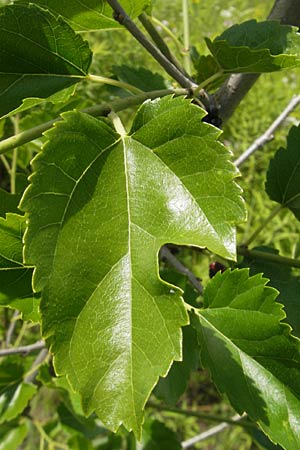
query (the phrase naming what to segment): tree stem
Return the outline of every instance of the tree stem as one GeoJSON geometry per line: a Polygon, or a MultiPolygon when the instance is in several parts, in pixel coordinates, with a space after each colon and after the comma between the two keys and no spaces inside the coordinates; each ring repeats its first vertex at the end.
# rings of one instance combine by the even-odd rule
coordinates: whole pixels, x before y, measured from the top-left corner
{"type": "Polygon", "coordinates": [[[202,295],[203,293],[203,287],[200,281],[195,275],[193,272],[192,272],[177,259],[168,248],[166,245],[161,248],[160,253],[160,257],[165,259],[180,273],[181,273],[186,276],[194,288],[202,295]]]}
{"type": "Polygon", "coordinates": [[[192,89],[198,86],[194,83],[181,72],[178,69],[153,43],[147,39],[147,38],[140,30],[130,18],[121,6],[117,0],[106,0],[113,10],[115,19],[129,31],[137,40],[154,58],[164,69],[167,73],[179,83],[181,87],[192,89]]]}
{"type": "MultiPolygon", "coordinates": [[[[18,150],[16,147],[13,151],[13,152],[10,175],[10,190],[11,194],[15,194],[16,192],[16,174],[17,168],[18,150]]],[[[19,133],[19,118],[18,114],[14,117],[13,121],[14,127],[14,133],[17,134],[19,133]]]]}
{"type": "Polygon", "coordinates": [[[177,68],[179,70],[186,76],[188,77],[187,72],[186,74],[184,70],[177,59],[172,53],[168,46],[155,27],[152,22],[148,15],[146,13],[142,13],[139,17],[139,19],[142,24],[149,34],[153,41],[157,46],[160,51],[169,59],[169,61],[173,63],[177,68]]]}
{"type": "Polygon", "coordinates": [[[183,26],[183,34],[184,48],[183,52],[184,62],[184,67],[187,73],[191,73],[191,68],[190,47],[190,38],[189,19],[189,15],[188,0],[182,0],[182,4],[183,26]]]}
{"type": "Polygon", "coordinates": [[[273,138],[273,134],[277,129],[284,121],[291,112],[299,105],[300,101],[300,95],[299,95],[292,98],[287,106],[264,133],[252,143],[244,153],[236,159],[234,163],[238,168],[242,164],[257,150],[263,146],[273,138]]]}
{"type": "Polygon", "coordinates": [[[17,353],[23,354],[21,353],[26,354],[36,350],[39,350],[45,347],[45,342],[41,340],[37,342],[36,343],[25,346],[18,347],[14,347],[0,350],[0,357],[1,357],[14,354],[19,354],[17,353]]]}

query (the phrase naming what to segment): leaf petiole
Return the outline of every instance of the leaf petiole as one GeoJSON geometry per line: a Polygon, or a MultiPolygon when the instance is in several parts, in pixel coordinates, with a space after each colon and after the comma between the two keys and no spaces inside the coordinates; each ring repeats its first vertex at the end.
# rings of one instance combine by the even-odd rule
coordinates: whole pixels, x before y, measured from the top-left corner
{"type": "Polygon", "coordinates": [[[108,116],[111,120],[113,124],[115,129],[120,136],[123,137],[127,135],[127,133],[125,129],[119,116],[113,111],[111,111],[108,115],[108,116]]]}
{"type": "Polygon", "coordinates": [[[85,78],[88,80],[104,84],[106,84],[121,88],[129,91],[135,94],[139,94],[144,92],[142,90],[128,83],[124,82],[114,79],[97,75],[90,74],[85,78]]]}

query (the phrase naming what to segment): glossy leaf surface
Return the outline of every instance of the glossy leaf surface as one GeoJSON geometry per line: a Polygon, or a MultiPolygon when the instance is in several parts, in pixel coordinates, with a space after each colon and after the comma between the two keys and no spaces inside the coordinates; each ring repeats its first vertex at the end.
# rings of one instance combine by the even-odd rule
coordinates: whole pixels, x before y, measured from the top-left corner
{"type": "MultiPolygon", "coordinates": [[[[104,0],[68,0],[67,2],[63,2],[60,0],[35,0],[34,3],[44,8],[49,10],[57,16],[63,17],[75,31],[93,31],[103,29],[121,28],[121,26],[113,17],[113,12],[108,3],[104,0]]],[[[151,0],[121,0],[120,3],[129,16],[133,19],[143,12],[143,10],[151,4],[151,0]]],[[[20,0],[21,3],[29,3],[28,1],[20,0]]]]}
{"type": "Polygon", "coordinates": [[[277,292],[272,288],[264,286],[267,280],[258,275],[249,278],[247,269],[233,271],[227,270],[223,274],[219,272],[212,280],[205,291],[204,298],[205,309],[201,310],[192,320],[198,332],[201,349],[202,364],[210,369],[213,379],[219,390],[227,395],[234,408],[240,413],[247,412],[250,418],[258,423],[274,442],[278,443],[288,450],[300,448],[299,420],[300,392],[300,364],[299,341],[291,336],[289,326],[280,322],[284,317],[281,304],[275,302],[277,292]]]}
{"type": "Polygon", "coordinates": [[[287,149],[280,148],[275,155],[274,159],[270,163],[267,175],[266,187],[266,191],[271,199],[290,209],[298,220],[300,220],[300,150],[300,127],[293,126],[290,130],[287,139],[287,149]]]}
{"type": "Polygon", "coordinates": [[[87,413],[95,410],[107,427],[116,430],[121,423],[139,435],[144,405],[159,376],[165,376],[173,360],[181,360],[181,326],[188,324],[188,318],[178,289],[162,282],[158,276],[157,258],[160,247],[167,242],[205,246],[229,258],[235,258],[235,222],[244,219],[244,205],[239,195],[240,191],[233,181],[237,171],[228,160],[229,153],[216,139],[220,132],[213,127],[200,121],[205,112],[184,99],[167,97],[160,100],[145,103],[138,112],[130,135],[119,135],[103,121],[75,112],[65,114],[63,121],[47,134],[49,141],[42,152],[34,161],[32,183],[23,200],[22,208],[29,213],[29,226],[26,236],[25,253],[26,261],[35,264],[34,285],[36,289],[43,289],[42,311],[44,336],[51,339],[58,374],[67,374],[72,386],[82,394],[84,408],[87,413]]]}
{"type": "Polygon", "coordinates": [[[239,25],[234,25],[212,41],[207,38],[206,42],[209,49],[224,72],[231,73],[271,72],[289,68],[298,67],[300,64],[300,34],[296,32],[296,28],[291,26],[283,25],[275,21],[268,21],[259,23],[254,20],[250,20],[239,25]]]}
{"type": "Polygon", "coordinates": [[[0,116],[3,116],[16,109],[21,105],[23,100],[30,97],[25,106],[30,107],[40,99],[44,99],[59,91],[64,89],[76,83],[86,76],[91,60],[91,53],[87,43],[80,36],[75,34],[71,27],[60,18],[55,18],[51,13],[33,5],[14,4],[6,6],[0,9],[0,38],[1,42],[0,57],[0,116]]]}

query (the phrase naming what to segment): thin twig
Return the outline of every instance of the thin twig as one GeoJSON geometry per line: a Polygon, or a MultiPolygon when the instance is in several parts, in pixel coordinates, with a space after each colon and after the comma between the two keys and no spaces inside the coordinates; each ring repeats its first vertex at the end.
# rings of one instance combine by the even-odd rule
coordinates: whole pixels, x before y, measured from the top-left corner
{"type": "Polygon", "coordinates": [[[24,379],[24,381],[28,383],[32,383],[35,379],[38,373],[38,369],[42,363],[46,360],[49,354],[48,350],[47,348],[43,348],[38,355],[34,361],[30,369],[24,379]]]}
{"type": "Polygon", "coordinates": [[[195,289],[201,294],[203,294],[203,287],[199,280],[194,274],[192,271],[191,271],[178,260],[167,247],[168,246],[163,246],[160,251],[160,256],[165,259],[180,273],[186,276],[195,289]]]}
{"type": "MultiPolygon", "coordinates": [[[[16,174],[17,170],[18,154],[18,149],[15,148],[13,151],[11,166],[10,177],[10,190],[11,194],[15,194],[16,192],[16,174]]],[[[19,125],[19,115],[17,114],[13,119],[14,130],[14,134],[18,134],[20,132],[19,125]]]]}
{"type": "Polygon", "coordinates": [[[11,171],[11,168],[7,159],[4,155],[0,155],[0,158],[4,166],[8,173],[9,175],[11,171]]]}
{"type": "Polygon", "coordinates": [[[5,349],[1,349],[0,352],[0,357],[7,356],[13,354],[27,354],[34,351],[42,349],[46,346],[45,345],[44,341],[41,340],[37,342],[36,343],[25,346],[15,347],[5,349]]]}
{"type": "MultiPolygon", "coordinates": [[[[197,411],[178,408],[156,403],[148,400],[147,406],[162,412],[168,412],[176,414],[183,415],[189,417],[195,417],[204,421],[222,423],[227,423],[230,425],[235,425],[236,421],[232,418],[228,418],[228,419],[223,416],[209,414],[197,411]]],[[[256,426],[252,423],[244,420],[246,416],[239,416],[240,419],[244,419],[238,424],[245,428],[252,428],[256,426]]]]}
{"type": "Polygon", "coordinates": [[[117,0],[106,0],[113,10],[115,19],[129,31],[137,40],[154,58],[164,69],[169,75],[173,78],[183,87],[192,89],[198,86],[188,78],[156,47],[141,31],[130,18],[122,7],[117,0]]]}
{"type": "MultiPolygon", "coordinates": [[[[225,422],[213,427],[202,433],[181,443],[183,449],[189,448],[193,446],[197,443],[205,440],[221,432],[233,424],[231,424],[225,422]]],[[[238,425],[238,422],[244,418],[239,415],[236,415],[231,418],[231,421],[235,422],[236,425],[238,425]]]]}
{"type": "Polygon", "coordinates": [[[19,311],[17,310],[15,310],[11,319],[9,326],[7,330],[5,342],[7,348],[8,346],[9,348],[12,338],[17,322],[17,318],[19,315],[19,311]]]}
{"type": "MultiPolygon", "coordinates": [[[[189,95],[189,89],[168,89],[151,91],[116,100],[109,103],[104,103],[96,105],[80,110],[80,112],[86,113],[96,117],[99,116],[107,116],[112,110],[116,112],[138,105],[149,99],[154,99],[159,97],[163,97],[167,95],[184,96],[189,95]]],[[[0,141],[0,154],[4,153],[14,148],[18,147],[34,140],[42,136],[42,134],[53,126],[58,121],[62,120],[62,117],[57,117],[52,120],[41,124],[37,126],[10,137],[4,140],[0,141]]]]}
{"type": "Polygon", "coordinates": [[[188,75],[180,64],[176,57],[172,53],[168,46],[155,27],[152,22],[148,15],[146,13],[142,13],[139,17],[139,19],[142,24],[158,48],[169,60],[170,61],[188,78],[190,77],[188,75]]]}
{"type": "Polygon", "coordinates": [[[289,103],[279,116],[278,116],[267,130],[249,146],[249,147],[240,157],[235,160],[235,164],[237,167],[244,163],[254,152],[263,146],[268,142],[273,139],[273,135],[277,128],[284,122],[287,117],[300,103],[300,95],[299,95],[292,98],[289,103]]]}
{"type": "Polygon", "coordinates": [[[189,19],[188,0],[182,0],[182,6],[183,26],[183,30],[184,50],[183,48],[184,64],[185,69],[189,74],[191,71],[191,67],[190,46],[190,40],[189,19]]]}
{"type": "Polygon", "coordinates": [[[176,46],[179,53],[182,54],[182,44],[177,37],[172,31],[170,28],[165,25],[165,23],[164,23],[152,15],[151,17],[151,21],[163,30],[172,40],[176,46]]]}

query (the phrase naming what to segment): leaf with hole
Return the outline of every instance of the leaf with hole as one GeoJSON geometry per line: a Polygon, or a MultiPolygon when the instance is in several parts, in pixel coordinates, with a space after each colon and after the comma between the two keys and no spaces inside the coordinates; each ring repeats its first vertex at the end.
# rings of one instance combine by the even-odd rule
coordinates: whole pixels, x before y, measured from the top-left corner
{"type": "Polygon", "coordinates": [[[44,337],[51,341],[55,367],[58,374],[66,374],[73,388],[82,394],[84,411],[88,414],[95,410],[108,429],[116,430],[120,424],[140,435],[144,406],[160,375],[165,376],[174,360],[182,360],[181,327],[188,323],[188,317],[178,289],[162,281],[158,275],[158,255],[160,247],[168,242],[206,247],[231,259],[236,258],[235,224],[245,218],[244,204],[240,196],[240,190],[233,180],[238,171],[229,160],[230,153],[217,139],[220,133],[216,128],[202,122],[204,111],[183,98],[166,97],[158,100],[146,102],[138,111],[130,133],[118,135],[106,122],[78,112],[70,112],[46,135],[49,141],[33,163],[34,174],[21,206],[29,214],[29,223],[25,238],[25,261],[36,266],[33,280],[35,289],[43,289],[43,299],[41,304],[44,337]]]}

